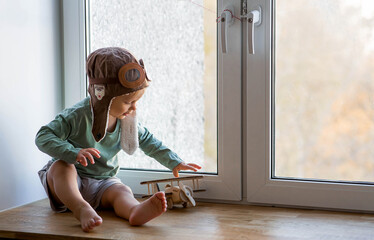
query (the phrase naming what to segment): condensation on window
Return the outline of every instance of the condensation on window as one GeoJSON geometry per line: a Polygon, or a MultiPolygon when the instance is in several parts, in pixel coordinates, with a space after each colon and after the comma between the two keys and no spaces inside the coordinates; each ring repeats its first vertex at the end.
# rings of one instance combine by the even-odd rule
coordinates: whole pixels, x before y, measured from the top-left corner
{"type": "MultiPolygon", "coordinates": [[[[167,0],[122,1],[116,0],[90,0],[89,11],[90,15],[90,50],[93,51],[99,48],[113,46],[126,48],[139,59],[143,59],[148,76],[151,81],[137,108],[139,122],[167,146],[174,151],[186,162],[192,162],[202,165],[205,172],[216,172],[217,168],[216,156],[216,118],[206,115],[207,108],[216,108],[215,101],[207,106],[207,99],[216,98],[216,91],[215,87],[208,89],[206,73],[207,57],[206,47],[216,43],[206,43],[207,39],[204,33],[204,9],[189,1],[167,0]],[[205,134],[213,135],[212,139],[207,139],[205,134]],[[214,153],[207,155],[207,150],[214,153]],[[209,146],[215,150],[209,150],[209,146]]],[[[167,169],[155,160],[147,156],[139,149],[134,155],[130,156],[121,151],[118,155],[121,167],[147,169],[167,169]]],[[[203,0],[196,0],[195,2],[203,5],[203,0]]]]}

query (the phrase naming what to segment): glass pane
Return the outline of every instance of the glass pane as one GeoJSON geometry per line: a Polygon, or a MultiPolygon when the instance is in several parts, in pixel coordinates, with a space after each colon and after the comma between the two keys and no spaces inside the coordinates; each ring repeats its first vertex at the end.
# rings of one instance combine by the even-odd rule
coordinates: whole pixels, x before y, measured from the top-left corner
{"type": "Polygon", "coordinates": [[[274,176],[282,177],[320,179],[336,181],[374,181],[374,56],[374,0],[280,0],[276,2],[275,34],[275,84],[274,88],[275,116],[275,171],[274,176]]]}
{"type": "MultiPolygon", "coordinates": [[[[217,47],[216,14],[205,9],[216,9],[216,1],[207,0],[185,1],[163,0],[125,1],[111,0],[89,0],[90,31],[90,51],[109,46],[118,46],[128,49],[139,59],[143,59],[151,84],[143,98],[138,102],[138,119],[157,138],[174,151],[186,162],[193,162],[199,164],[203,167],[202,172],[217,173],[217,67],[217,47]]],[[[119,155],[121,167],[126,168],[149,169],[167,169],[153,159],[148,157],[139,149],[132,157],[121,151],[119,155]]]]}

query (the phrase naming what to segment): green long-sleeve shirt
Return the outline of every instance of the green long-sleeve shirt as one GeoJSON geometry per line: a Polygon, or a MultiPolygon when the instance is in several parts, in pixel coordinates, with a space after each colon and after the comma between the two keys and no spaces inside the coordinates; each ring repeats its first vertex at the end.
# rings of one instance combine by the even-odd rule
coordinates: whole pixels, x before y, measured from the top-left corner
{"type": "MultiPolygon", "coordinates": [[[[77,171],[81,176],[103,179],[116,175],[119,169],[119,164],[116,155],[121,150],[120,141],[120,122],[118,119],[115,131],[107,133],[104,139],[98,143],[95,141],[91,132],[92,126],[92,115],[88,97],[72,107],[64,110],[57,115],[55,119],[45,126],[41,127],[36,136],[35,142],[38,148],[43,152],[51,156],[53,161],[61,159],[68,163],[75,164],[77,171]],[[84,148],[97,148],[100,152],[100,158],[95,158],[95,164],[88,163],[86,167],[76,163],[76,158],[79,151],[84,148]]],[[[138,125],[139,148],[147,155],[155,159],[163,165],[171,170],[183,161],[178,156],[178,155],[163,145],[161,141],[157,140],[146,128],[139,124],[138,125]]]]}

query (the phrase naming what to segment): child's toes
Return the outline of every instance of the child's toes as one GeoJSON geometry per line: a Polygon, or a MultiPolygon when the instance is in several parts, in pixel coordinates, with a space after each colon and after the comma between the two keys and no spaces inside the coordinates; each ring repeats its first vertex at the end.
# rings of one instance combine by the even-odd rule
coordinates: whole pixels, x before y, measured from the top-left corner
{"type": "Polygon", "coordinates": [[[164,209],[165,208],[167,207],[167,201],[165,201],[167,200],[163,201],[162,205],[164,209]]]}
{"type": "Polygon", "coordinates": [[[163,192],[159,192],[155,194],[157,198],[163,201],[164,200],[166,200],[165,193],[163,192]]]}
{"type": "Polygon", "coordinates": [[[95,220],[94,219],[90,219],[88,225],[88,226],[90,229],[90,230],[94,228],[96,225],[95,220]]]}
{"type": "Polygon", "coordinates": [[[97,226],[101,225],[102,223],[102,219],[99,217],[95,217],[94,220],[95,221],[94,225],[97,226]]]}
{"type": "Polygon", "coordinates": [[[88,232],[93,228],[90,228],[89,224],[84,224],[82,227],[83,231],[88,232]]]}

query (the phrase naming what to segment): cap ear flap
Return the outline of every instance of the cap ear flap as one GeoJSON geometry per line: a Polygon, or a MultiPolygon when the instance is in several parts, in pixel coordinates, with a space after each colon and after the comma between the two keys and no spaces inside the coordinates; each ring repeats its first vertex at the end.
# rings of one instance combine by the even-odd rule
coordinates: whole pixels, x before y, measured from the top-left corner
{"type": "Polygon", "coordinates": [[[121,85],[127,88],[136,88],[142,85],[145,80],[145,72],[143,68],[139,64],[135,63],[128,63],[121,67],[118,74],[119,82],[120,80],[121,85]],[[138,78],[136,80],[128,79],[127,78],[127,73],[132,70],[134,70],[138,72],[139,74],[138,78]]]}
{"type": "Polygon", "coordinates": [[[105,137],[108,119],[109,111],[112,99],[108,96],[106,95],[100,100],[94,96],[94,86],[92,83],[89,88],[89,92],[91,97],[90,99],[90,103],[92,116],[92,134],[96,142],[99,142],[105,137]]]}

